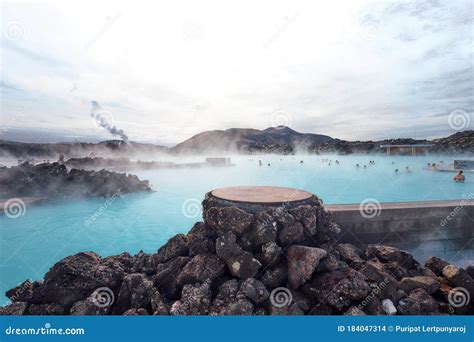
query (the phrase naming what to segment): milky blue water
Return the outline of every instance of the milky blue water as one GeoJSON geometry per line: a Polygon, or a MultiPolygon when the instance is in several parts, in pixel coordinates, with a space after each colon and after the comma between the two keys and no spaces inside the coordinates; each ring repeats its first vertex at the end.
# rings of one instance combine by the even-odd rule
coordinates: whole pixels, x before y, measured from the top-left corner
{"type": "Polygon", "coordinates": [[[24,215],[17,218],[0,217],[0,304],[8,301],[2,294],[8,289],[27,279],[41,279],[51,266],[63,257],[82,251],[93,251],[103,256],[116,254],[126,251],[134,254],[139,251],[154,252],[173,235],[187,232],[195,222],[201,219],[196,205],[210,189],[226,186],[249,185],[269,185],[295,187],[315,193],[327,203],[358,203],[367,198],[374,198],[381,202],[454,199],[467,198],[474,190],[474,174],[466,174],[467,179],[464,184],[453,183],[451,173],[429,171],[423,169],[428,162],[453,162],[447,157],[330,156],[323,157],[332,159],[331,167],[319,156],[255,156],[251,162],[249,157],[233,157],[234,167],[212,167],[153,170],[135,172],[140,178],[149,180],[155,192],[150,194],[134,194],[113,200],[107,204],[104,199],[77,200],[66,202],[51,202],[36,206],[27,207],[24,215]],[[90,225],[84,223],[95,213],[99,213],[90,225]],[[376,160],[374,166],[369,165],[369,160],[376,160]],[[413,173],[404,172],[406,165],[413,173]],[[356,162],[362,166],[358,170],[355,166],[356,162]],[[335,159],[340,161],[340,165],[335,165],[335,159]],[[397,168],[401,171],[397,174],[393,171],[397,168]],[[261,158],[263,166],[257,164],[261,158]]]}

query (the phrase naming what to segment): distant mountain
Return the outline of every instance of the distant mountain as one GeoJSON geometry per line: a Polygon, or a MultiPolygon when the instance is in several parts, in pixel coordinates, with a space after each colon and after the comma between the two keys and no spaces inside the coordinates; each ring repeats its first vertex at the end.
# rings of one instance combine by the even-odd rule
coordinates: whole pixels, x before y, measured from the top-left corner
{"type": "Polygon", "coordinates": [[[385,152],[380,146],[386,144],[434,144],[429,153],[451,153],[474,154],[474,130],[459,132],[447,137],[433,140],[419,140],[410,138],[400,139],[389,139],[378,141],[347,141],[333,138],[323,135],[307,133],[300,133],[284,126],[278,127],[271,127],[264,130],[233,128],[225,130],[219,130],[202,132],[171,148],[158,145],[132,142],[126,143],[120,140],[109,140],[98,143],[25,143],[0,140],[0,158],[24,159],[31,158],[56,160],[60,153],[64,154],[66,158],[95,157],[112,158],[125,157],[152,157],[161,154],[202,154],[236,152],[247,154],[263,154],[267,153],[284,154],[292,154],[300,152],[307,152],[316,154],[333,153],[347,154],[356,153],[378,154],[385,152]]]}
{"type": "Polygon", "coordinates": [[[201,153],[217,151],[225,151],[248,152],[256,150],[260,148],[267,152],[273,150],[278,151],[280,148],[293,150],[317,144],[326,143],[335,140],[329,136],[309,133],[300,133],[285,126],[279,126],[277,127],[271,127],[264,130],[234,128],[225,130],[207,131],[196,135],[170,149],[171,153],[201,153]]]}
{"type": "Polygon", "coordinates": [[[168,151],[168,147],[151,144],[145,144],[133,142],[126,143],[121,140],[109,140],[97,143],[25,143],[0,140],[0,157],[13,158],[19,159],[34,158],[38,157],[56,159],[61,153],[68,157],[66,158],[77,157],[92,156],[113,157],[127,156],[135,154],[146,154],[163,153],[168,151]]]}
{"type": "Polygon", "coordinates": [[[386,152],[379,146],[389,144],[397,145],[412,144],[434,144],[428,151],[430,153],[451,153],[474,154],[474,130],[467,130],[469,131],[458,132],[447,137],[432,140],[407,138],[397,139],[388,139],[377,141],[348,141],[335,139],[327,143],[313,145],[308,148],[309,152],[318,154],[331,153],[341,153],[345,154],[358,153],[364,153],[377,154],[386,152]]]}

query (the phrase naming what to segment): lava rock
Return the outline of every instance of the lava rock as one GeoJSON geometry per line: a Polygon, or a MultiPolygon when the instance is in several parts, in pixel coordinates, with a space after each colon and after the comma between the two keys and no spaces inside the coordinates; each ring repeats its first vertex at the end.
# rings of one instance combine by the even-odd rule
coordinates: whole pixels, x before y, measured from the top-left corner
{"type": "Polygon", "coordinates": [[[124,269],[118,264],[113,265],[107,264],[103,264],[100,258],[97,254],[90,252],[83,252],[66,258],[57,263],[46,273],[43,284],[41,287],[44,303],[53,303],[68,306],[87,297],[98,288],[103,287],[108,287],[115,290],[121,283],[124,275],[124,269]]]}
{"type": "Polygon", "coordinates": [[[66,310],[64,306],[56,304],[31,304],[28,309],[28,315],[32,315],[36,316],[41,315],[64,315],[66,314],[66,310]]]}
{"type": "Polygon", "coordinates": [[[142,308],[147,308],[151,307],[151,300],[152,296],[156,290],[153,285],[153,282],[144,275],[139,273],[133,273],[124,277],[117,300],[114,306],[114,314],[121,314],[131,308],[137,309],[142,308]]]}
{"type": "Polygon", "coordinates": [[[211,302],[211,295],[210,282],[206,281],[201,283],[197,283],[194,285],[188,284],[183,287],[181,299],[173,303],[169,312],[173,315],[208,315],[211,302]]]}
{"type": "Polygon", "coordinates": [[[261,276],[261,280],[267,288],[275,288],[283,285],[287,279],[288,273],[287,264],[282,262],[274,267],[265,270],[261,276]]]}
{"type": "Polygon", "coordinates": [[[434,278],[426,276],[415,276],[417,277],[403,278],[399,283],[399,288],[403,290],[408,293],[414,289],[421,288],[425,290],[428,294],[432,294],[436,292],[440,287],[440,283],[434,278]]]}
{"type": "Polygon", "coordinates": [[[155,259],[156,263],[163,263],[173,258],[180,256],[187,256],[189,251],[187,246],[188,240],[186,236],[182,234],[178,234],[173,237],[169,239],[167,243],[161,247],[155,255],[155,259]]]}
{"type": "Polygon", "coordinates": [[[277,230],[276,223],[270,215],[264,212],[265,215],[256,215],[257,217],[252,227],[251,232],[251,236],[249,238],[255,246],[261,245],[266,243],[275,241],[277,237],[277,230]]]}
{"type": "Polygon", "coordinates": [[[359,316],[366,315],[366,313],[357,307],[353,306],[351,306],[344,314],[344,315],[353,316],[359,316]]]}
{"type": "Polygon", "coordinates": [[[359,250],[354,246],[350,244],[340,244],[335,247],[335,248],[339,253],[341,260],[345,261],[346,263],[350,265],[353,263],[360,263],[364,261],[360,256],[361,254],[360,250],[359,250]]]}
{"type": "Polygon", "coordinates": [[[321,259],[325,257],[327,253],[324,249],[293,245],[288,248],[288,280],[292,287],[296,289],[310,279],[312,274],[318,265],[321,259]]]}
{"type": "Polygon", "coordinates": [[[238,255],[242,252],[242,248],[237,243],[237,238],[233,232],[229,231],[224,233],[216,239],[216,243],[215,247],[216,253],[220,258],[226,262],[232,257],[238,255]]]}
{"type": "Polygon", "coordinates": [[[155,291],[151,297],[151,306],[153,315],[169,315],[169,310],[168,306],[159,291],[155,291]]]}
{"type": "Polygon", "coordinates": [[[237,235],[242,235],[251,225],[253,221],[253,215],[246,212],[234,206],[229,206],[227,207],[213,207],[205,211],[205,223],[209,225],[219,232],[224,233],[230,229],[237,235]]]}
{"type": "Polygon", "coordinates": [[[411,268],[417,264],[414,260],[411,254],[407,252],[391,246],[383,245],[370,245],[367,247],[366,254],[367,258],[377,257],[383,263],[395,262],[407,269],[411,268]]]}
{"type": "Polygon", "coordinates": [[[289,223],[286,223],[280,231],[278,235],[278,238],[280,242],[281,246],[285,247],[294,243],[296,243],[302,240],[304,236],[303,233],[303,227],[301,223],[297,222],[293,222],[289,223]]]}
{"type": "Polygon", "coordinates": [[[31,196],[42,196],[61,199],[64,198],[70,199],[76,197],[110,197],[115,198],[121,196],[126,193],[139,192],[151,192],[148,181],[141,181],[134,175],[130,175],[103,170],[99,171],[88,171],[76,169],[72,169],[68,172],[67,168],[63,165],[58,163],[46,163],[35,165],[36,166],[26,163],[8,168],[0,168],[0,198],[7,198],[31,196]],[[37,186],[38,179],[41,181],[41,187],[37,186]]]}
{"type": "Polygon", "coordinates": [[[361,300],[369,294],[370,288],[366,281],[365,277],[360,273],[352,269],[342,271],[338,270],[317,275],[314,277],[311,283],[311,289],[319,302],[329,305],[339,310],[348,306],[353,301],[361,300]]]}
{"type": "Polygon", "coordinates": [[[208,254],[202,254],[194,257],[184,266],[182,270],[177,277],[177,281],[182,285],[188,284],[192,284],[198,282],[203,282],[207,280],[211,280],[223,275],[225,270],[225,265],[223,261],[216,255],[208,254]]]}
{"type": "Polygon", "coordinates": [[[397,309],[400,314],[405,315],[434,315],[439,314],[439,307],[437,302],[423,289],[415,289],[409,293],[409,296],[400,300],[397,309]]]}
{"type": "Polygon", "coordinates": [[[245,279],[254,277],[258,272],[261,266],[261,264],[258,260],[254,258],[253,254],[248,252],[244,251],[236,256],[231,257],[227,262],[227,265],[232,275],[240,279],[245,279]]]}
{"type": "Polygon", "coordinates": [[[269,297],[269,293],[266,288],[264,284],[260,281],[253,278],[248,278],[242,283],[240,288],[243,293],[255,303],[258,304],[263,302],[269,297]]]}
{"type": "Polygon", "coordinates": [[[290,213],[295,219],[303,224],[304,231],[307,235],[312,236],[316,234],[317,230],[317,217],[314,209],[309,205],[301,205],[297,207],[289,210],[290,213]]]}
{"type": "Polygon", "coordinates": [[[215,239],[214,232],[210,229],[202,222],[197,222],[193,227],[187,235],[187,245],[189,252],[189,256],[193,257],[199,254],[216,254],[214,244],[215,239]]]}
{"type": "Polygon", "coordinates": [[[276,242],[269,242],[267,243],[262,245],[261,248],[261,252],[257,254],[256,258],[260,261],[260,263],[266,267],[270,266],[274,264],[278,263],[281,258],[282,247],[278,246],[276,242]]]}
{"type": "Polygon", "coordinates": [[[171,299],[176,299],[182,288],[175,276],[180,273],[185,266],[191,259],[187,257],[178,257],[165,263],[157,265],[156,273],[153,278],[153,282],[164,295],[171,299]]]}
{"type": "Polygon", "coordinates": [[[449,265],[449,263],[437,257],[429,257],[425,263],[426,268],[427,267],[438,276],[440,276],[442,273],[443,268],[448,265],[449,265]]]}
{"type": "Polygon", "coordinates": [[[448,265],[443,268],[442,273],[445,278],[453,285],[457,287],[463,287],[472,294],[474,294],[474,281],[465,270],[459,267],[452,265],[448,265]]]}
{"type": "Polygon", "coordinates": [[[28,307],[28,303],[26,302],[17,302],[1,307],[0,308],[0,315],[24,315],[26,312],[28,307]]]}
{"type": "Polygon", "coordinates": [[[132,308],[130,309],[129,309],[122,314],[125,316],[140,316],[149,315],[148,311],[146,309],[142,308],[132,308]]]}
{"type": "Polygon", "coordinates": [[[112,303],[108,305],[102,305],[98,303],[94,296],[90,296],[82,301],[75,302],[70,310],[70,315],[105,315],[109,313],[112,303]]]}

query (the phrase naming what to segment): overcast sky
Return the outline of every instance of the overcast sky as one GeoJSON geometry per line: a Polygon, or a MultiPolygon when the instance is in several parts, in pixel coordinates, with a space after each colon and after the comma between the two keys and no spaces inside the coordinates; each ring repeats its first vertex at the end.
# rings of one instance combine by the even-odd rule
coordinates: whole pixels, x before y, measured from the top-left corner
{"type": "Polygon", "coordinates": [[[58,2],[2,4],[1,76],[0,85],[1,97],[0,138],[35,139],[66,140],[74,139],[83,140],[112,138],[91,119],[91,101],[97,101],[110,122],[125,131],[131,140],[171,145],[202,131],[238,127],[262,129],[281,124],[303,132],[319,133],[350,140],[407,137],[430,138],[453,134],[458,129],[473,129],[474,87],[473,51],[474,17],[472,0],[420,1],[210,1],[194,1],[58,2]],[[455,112],[457,126],[450,125],[449,114],[455,112]]]}

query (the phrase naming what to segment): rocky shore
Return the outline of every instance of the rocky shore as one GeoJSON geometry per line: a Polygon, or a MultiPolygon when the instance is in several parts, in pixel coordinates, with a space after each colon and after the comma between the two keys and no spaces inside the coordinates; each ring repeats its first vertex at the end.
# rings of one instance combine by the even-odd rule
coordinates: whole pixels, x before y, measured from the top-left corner
{"type": "Polygon", "coordinates": [[[55,199],[78,197],[110,197],[119,192],[123,194],[144,191],[152,191],[147,181],[142,181],[137,176],[103,170],[99,171],[87,171],[79,169],[72,169],[68,170],[64,165],[57,163],[46,163],[35,165],[25,163],[21,165],[10,167],[0,167],[0,198],[6,198],[30,196],[44,196],[55,199]]]}
{"type": "Polygon", "coordinates": [[[421,315],[474,314],[474,267],[463,269],[432,256],[423,266],[407,252],[390,246],[370,245],[363,251],[352,245],[337,243],[338,226],[315,195],[301,204],[284,203],[278,206],[237,206],[215,199],[209,192],[203,203],[204,222],[197,222],[188,233],[174,236],[154,254],[140,253],[132,256],[127,253],[103,258],[92,252],[85,252],[70,256],[58,262],[47,272],[42,281],[28,281],[8,291],[7,295],[13,303],[0,308],[0,313],[11,315],[263,315],[421,315]]]}

